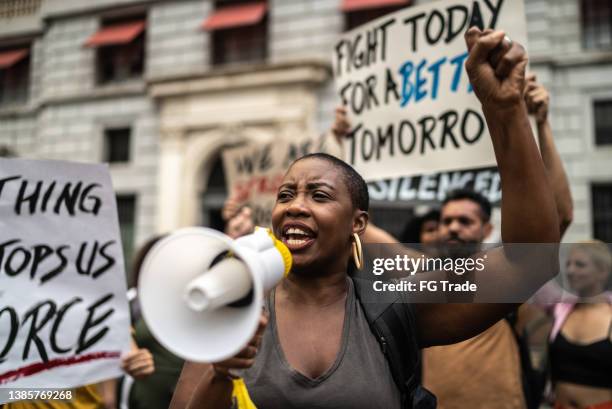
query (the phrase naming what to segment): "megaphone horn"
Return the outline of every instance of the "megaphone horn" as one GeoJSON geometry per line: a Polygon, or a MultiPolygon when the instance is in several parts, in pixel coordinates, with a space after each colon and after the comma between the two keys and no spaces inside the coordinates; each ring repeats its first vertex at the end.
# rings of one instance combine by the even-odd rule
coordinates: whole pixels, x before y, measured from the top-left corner
{"type": "Polygon", "coordinates": [[[258,229],[252,234],[234,240],[215,230],[202,227],[193,227],[179,230],[160,241],[150,250],[143,263],[139,279],[139,297],[143,316],[152,334],[165,347],[179,357],[196,362],[217,362],[234,356],[249,342],[257,328],[262,308],[264,292],[274,287],[291,268],[291,256],[289,250],[266,229],[258,229]]]}

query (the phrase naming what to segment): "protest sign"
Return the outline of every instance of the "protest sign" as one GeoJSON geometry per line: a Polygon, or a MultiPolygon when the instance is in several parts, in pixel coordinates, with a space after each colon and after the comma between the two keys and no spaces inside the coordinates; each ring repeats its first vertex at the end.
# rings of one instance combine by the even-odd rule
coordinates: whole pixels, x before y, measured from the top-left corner
{"type": "Polygon", "coordinates": [[[0,295],[0,388],[70,388],[120,376],[120,356],[129,349],[129,320],[123,259],[118,226],[116,204],[107,167],[103,165],[91,165],[52,161],[39,161],[15,159],[0,159],[0,295]]]}
{"type": "Polygon", "coordinates": [[[420,203],[440,203],[445,199],[448,192],[455,189],[467,188],[480,193],[490,201],[492,205],[499,205],[501,200],[501,190],[500,175],[495,167],[484,168],[410,176],[388,179],[367,183],[371,201],[394,202],[403,202],[411,204],[420,203]]]}
{"type": "Polygon", "coordinates": [[[331,152],[333,148],[328,140],[329,136],[307,137],[290,139],[286,136],[265,144],[256,144],[252,142],[236,147],[224,150],[222,155],[226,180],[231,197],[241,204],[250,206],[253,211],[254,224],[264,226],[271,226],[271,212],[275,202],[279,185],[290,164],[296,159],[309,153],[320,152],[331,152]]]}
{"type": "Polygon", "coordinates": [[[408,8],[378,19],[341,36],[334,47],[333,62],[337,93],[347,109],[353,127],[345,145],[345,158],[368,181],[454,170],[494,166],[495,162],[486,124],[477,99],[470,85],[464,67],[468,55],[463,35],[468,28],[475,25],[481,28],[503,29],[513,40],[526,46],[527,37],[523,0],[452,0],[432,2],[408,8]]]}

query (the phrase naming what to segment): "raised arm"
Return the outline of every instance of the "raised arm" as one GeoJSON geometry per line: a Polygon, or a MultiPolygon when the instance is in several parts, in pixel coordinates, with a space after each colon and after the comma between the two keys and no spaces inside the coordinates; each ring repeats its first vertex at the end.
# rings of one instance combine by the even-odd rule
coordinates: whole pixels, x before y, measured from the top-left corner
{"type": "Polygon", "coordinates": [[[537,125],[537,133],[542,159],[548,174],[556,203],[560,226],[560,233],[562,237],[573,220],[573,202],[566,173],[564,169],[562,161],[555,145],[551,126],[548,119],[549,103],[550,99],[549,94],[545,87],[537,82],[534,74],[527,75],[527,82],[525,94],[525,99],[529,113],[535,116],[537,125]]]}
{"type": "MultiPolygon", "coordinates": [[[[522,46],[504,40],[504,32],[487,30],[483,32],[472,26],[465,35],[469,56],[466,62],[466,68],[475,92],[481,103],[491,138],[500,174],[503,198],[501,235],[504,243],[557,243],[559,239],[559,225],[554,197],[529,124],[524,97],[527,57],[522,46]],[[497,53],[502,53],[497,62],[491,63],[497,53]]],[[[515,308],[517,304],[474,304],[419,304],[417,308],[420,342],[424,346],[457,342],[475,335],[494,323],[515,308]]],[[[554,251],[549,254],[541,254],[544,261],[511,251],[507,246],[487,253],[488,259],[485,270],[473,274],[479,285],[479,294],[488,298],[499,292],[532,293],[556,273],[553,263],[554,251]]],[[[438,279],[445,279],[440,273],[438,279]]]]}

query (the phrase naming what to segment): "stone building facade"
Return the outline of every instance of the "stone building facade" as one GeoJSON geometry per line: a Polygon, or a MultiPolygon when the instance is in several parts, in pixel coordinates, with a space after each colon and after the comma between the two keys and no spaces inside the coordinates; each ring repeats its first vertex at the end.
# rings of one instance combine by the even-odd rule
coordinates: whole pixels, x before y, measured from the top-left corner
{"type": "MultiPolygon", "coordinates": [[[[331,125],[335,98],[329,57],[336,37],[348,26],[417,1],[283,0],[253,1],[169,0],[6,0],[0,4],[0,143],[19,157],[61,159],[109,163],[123,224],[124,241],[128,247],[140,244],[151,235],[189,224],[216,224],[224,195],[219,151],[247,137],[260,140],[288,133],[305,134],[322,133],[331,125]],[[222,8],[235,10],[223,16],[222,8]]],[[[567,168],[575,201],[575,220],[565,239],[571,241],[595,235],[612,242],[612,124],[612,37],[610,15],[612,6],[592,0],[526,0],[531,66],[552,93],[552,122],[557,143],[567,168]]]]}

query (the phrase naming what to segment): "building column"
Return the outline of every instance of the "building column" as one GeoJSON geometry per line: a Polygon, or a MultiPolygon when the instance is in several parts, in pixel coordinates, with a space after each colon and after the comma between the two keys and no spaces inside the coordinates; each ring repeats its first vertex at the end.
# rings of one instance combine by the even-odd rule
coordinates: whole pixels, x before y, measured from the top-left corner
{"type": "Polygon", "coordinates": [[[182,182],[185,155],[184,150],[184,132],[180,130],[161,130],[161,135],[158,172],[158,189],[156,231],[160,233],[168,232],[181,227],[181,212],[182,182]]]}

